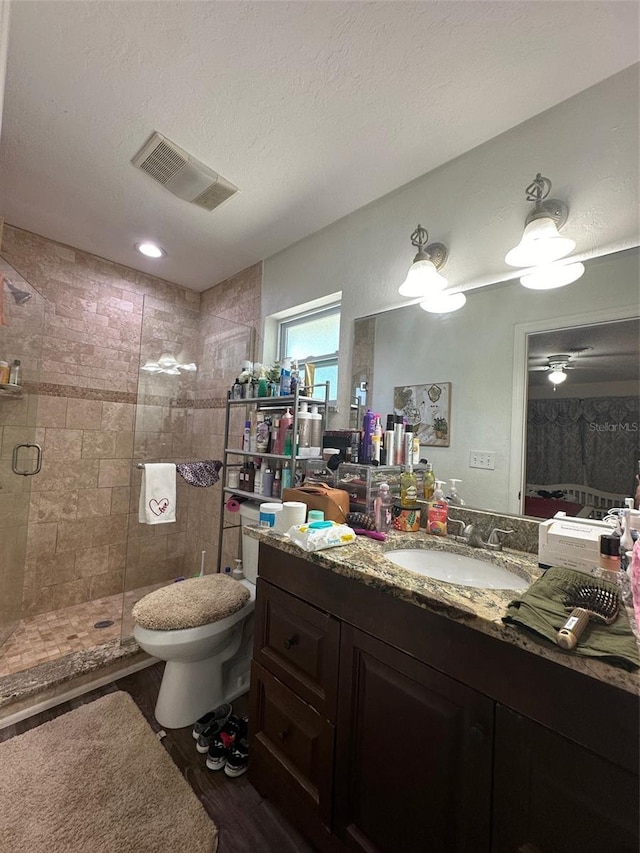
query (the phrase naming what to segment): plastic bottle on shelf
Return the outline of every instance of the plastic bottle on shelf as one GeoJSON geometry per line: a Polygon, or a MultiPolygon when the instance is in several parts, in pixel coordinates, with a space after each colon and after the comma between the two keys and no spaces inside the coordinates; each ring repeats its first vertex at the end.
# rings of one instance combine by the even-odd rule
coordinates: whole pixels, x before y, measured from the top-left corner
{"type": "Polygon", "coordinates": [[[375,464],[380,464],[381,460],[382,441],[383,433],[381,422],[379,414],[375,414],[375,418],[373,434],[371,440],[371,461],[375,464]]]}
{"type": "Polygon", "coordinates": [[[10,366],[8,362],[0,359],[0,384],[4,385],[9,384],[10,380],[10,366]]]}
{"type": "Polygon", "coordinates": [[[273,493],[272,491],[273,487],[274,474],[272,469],[270,467],[268,461],[262,475],[262,487],[261,491],[264,496],[271,497],[273,493]]]}
{"type": "Polygon", "coordinates": [[[291,393],[291,358],[284,358],[281,366],[280,387],[280,396],[289,396],[291,393]]]}
{"type": "Polygon", "coordinates": [[[362,444],[359,463],[368,464],[371,462],[372,454],[372,439],[375,427],[375,414],[369,407],[363,417],[362,440],[362,444]]]}
{"type": "Polygon", "coordinates": [[[281,454],[282,452],[280,441],[280,420],[276,418],[274,420],[271,432],[271,448],[270,452],[274,454],[281,454]]]}
{"type": "Polygon", "coordinates": [[[285,449],[286,435],[288,428],[292,426],[293,422],[293,414],[288,406],[286,410],[280,419],[279,432],[279,445],[281,454],[288,453],[285,449]]]}
{"type": "Polygon", "coordinates": [[[243,395],[243,385],[239,382],[239,378],[236,378],[232,387],[231,392],[231,399],[237,400],[238,399],[242,399],[243,395]]]}
{"type": "Polygon", "coordinates": [[[310,416],[311,420],[310,456],[317,457],[321,456],[322,450],[322,432],[323,434],[322,424],[323,420],[322,415],[318,410],[318,406],[312,403],[310,416]]]}
{"type": "Polygon", "coordinates": [[[308,410],[308,402],[302,401],[299,406],[298,415],[298,439],[300,451],[300,455],[307,457],[311,455],[310,451],[311,441],[311,414],[308,410]]]}
{"type": "Polygon", "coordinates": [[[243,436],[242,446],[242,450],[246,452],[250,452],[251,421],[245,421],[243,436]]]}
{"type": "Polygon", "coordinates": [[[387,532],[391,529],[392,513],[392,500],[388,483],[383,482],[379,484],[378,493],[374,502],[374,514],[376,530],[380,532],[387,532]]]}
{"type": "Polygon", "coordinates": [[[281,498],[282,474],[282,469],[279,464],[274,471],[272,484],[271,495],[274,498],[281,498]]]}

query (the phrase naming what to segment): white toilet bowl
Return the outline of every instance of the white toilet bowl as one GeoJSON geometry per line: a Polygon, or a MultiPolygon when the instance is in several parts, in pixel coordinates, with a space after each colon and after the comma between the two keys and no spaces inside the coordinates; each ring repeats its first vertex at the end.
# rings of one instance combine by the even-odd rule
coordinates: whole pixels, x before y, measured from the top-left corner
{"type": "MultiPolygon", "coordinates": [[[[247,578],[236,582],[244,585],[249,592],[249,599],[239,610],[224,618],[195,627],[164,630],[154,630],[135,623],[134,637],[139,646],[150,655],[166,662],[165,668],[155,711],[155,718],[162,727],[173,729],[191,725],[200,717],[222,704],[231,702],[249,689],[249,676],[253,645],[253,629],[256,587],[258,543],[243,534],[243,566],[247,578]]],[[[243,522],[257,523],[259,512],[254,506],[242,504],[241,512],[243,522]]]]}
{"type": "Polygon", "coordinates": [[[194,628],[171,630],[152,630],[135,624],[134,637],[139,646],[150,655],[166,662],[155,711],[156,720],[165,728],[179,728],[193,724],[198,718],[219,705],[231,701],[247,691],[253,632],[253,612],[255,604],[255,585],[245,580],[239,581],[249,589],[250,598],[242,608],[226,618],[194,628]],[[235,677],[225,671],[225,664],[233,658],[235,677]]]}

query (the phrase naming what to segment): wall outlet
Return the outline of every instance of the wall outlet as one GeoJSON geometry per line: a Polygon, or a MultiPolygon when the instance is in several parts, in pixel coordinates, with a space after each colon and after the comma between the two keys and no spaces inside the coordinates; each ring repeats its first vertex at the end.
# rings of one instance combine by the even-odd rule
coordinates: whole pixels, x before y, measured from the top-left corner
{"type": "Polygon", "coordinates": [[[469,463],[469,467],[474,468],[478,468],[491,470],[495,470],[495,452],[487,451],[482,451],[472,450],[470,452],[469,463]]]}

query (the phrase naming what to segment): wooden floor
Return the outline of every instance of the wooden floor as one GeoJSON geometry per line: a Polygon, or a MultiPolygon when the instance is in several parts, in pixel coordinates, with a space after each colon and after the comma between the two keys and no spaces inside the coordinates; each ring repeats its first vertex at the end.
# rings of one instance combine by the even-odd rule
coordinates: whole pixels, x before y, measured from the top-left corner
{"type": "MultiPolygon", "coordinates": [[[[218,853],[312,853],[312,848],[274,807],[258,793],[244,776],[231,779],[222,771],[210,771],[205,766],[205,756],[197,752],[190,728],[168,731],[162,742],[186,779],[219,829],[218,853]]],[[[157,664],[0,731],[0,743],[86,703],[119,689],[128,692],[155,731],[160,729],[153,715],[164,664],[157,664]]],[[[246,716],[248,708],[248,696],[243,696],[234,703],[234,713],[246,716]]]]}

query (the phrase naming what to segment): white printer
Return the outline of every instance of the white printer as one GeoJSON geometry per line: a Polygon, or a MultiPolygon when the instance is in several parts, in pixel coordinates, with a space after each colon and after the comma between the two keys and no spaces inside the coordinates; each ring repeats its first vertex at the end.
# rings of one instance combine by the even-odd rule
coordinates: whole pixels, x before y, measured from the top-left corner
{"type": "Polygon", "coordinates": [[[538,564],[540,568],[546,569],[552,566],[568,568],[590,573],[599,566],[600,549],[599,542],[601,534],[612,534],[612,526],[606,522],[567,516],[565,512],[560,511],[552,518],[540,523],[539,530],[538,564]]]}

